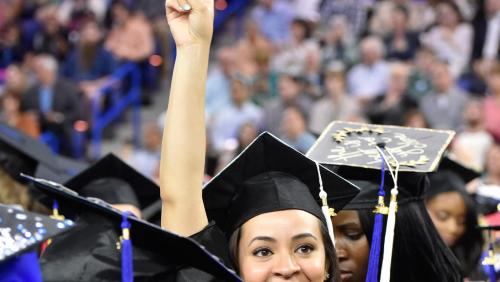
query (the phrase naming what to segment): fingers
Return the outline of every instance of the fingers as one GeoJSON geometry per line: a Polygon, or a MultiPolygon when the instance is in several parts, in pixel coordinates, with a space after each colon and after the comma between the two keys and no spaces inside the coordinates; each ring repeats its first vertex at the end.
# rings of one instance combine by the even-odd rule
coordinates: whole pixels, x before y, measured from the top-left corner
{"type": "Polygon", "coordinates": [[[192,9],[196,11],[200,11],[213,10],[214,6],[214,0],[180,0],[178,1],[183,1],[187,3],[192,9]]]}
{"type": "Polygon", "coordinates": [[[191,10],[192,8],[192,6],[185,0],[177,0],[179,7],[183,10],[181,11],[187,12],[191,10]]]}
{"type": "Polygon", "coordinates": [[[184,11],[179,4],[177,0],[166,0],[165,3],[166,11],[167,15],[170,13],[175,12],[179,13],[183,13],[184,11]]]}

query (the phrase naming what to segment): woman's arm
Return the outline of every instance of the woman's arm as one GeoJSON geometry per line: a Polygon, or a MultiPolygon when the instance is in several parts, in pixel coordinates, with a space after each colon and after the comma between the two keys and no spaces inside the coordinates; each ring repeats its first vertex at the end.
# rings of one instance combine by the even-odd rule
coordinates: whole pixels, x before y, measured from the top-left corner
{"type": "Polygon", "coordinates": [[[162,204],[162,227],[185,236],[189,236],[203,229],[208,223],[202,199],[202,183],[204,172],[206,142],[204,112],[205,86],[207,73],[209,50],[213,29],[214,0],[167,0],[166,5],[168,22],[177,47],[177,55],[173,73],[170,95],[163,136],[160,166],[160,181],[162,204]],[[182,7],[188,8],[188,11],[183,11],[182,7]]]}

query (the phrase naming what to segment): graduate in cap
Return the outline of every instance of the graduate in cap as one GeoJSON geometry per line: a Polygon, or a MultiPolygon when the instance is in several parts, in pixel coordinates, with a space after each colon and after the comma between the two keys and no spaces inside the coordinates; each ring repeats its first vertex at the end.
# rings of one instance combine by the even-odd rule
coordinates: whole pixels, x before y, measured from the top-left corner
{"type": "Polygon", "coordinates": [[[357,187],[296,151],[268,133],[263,133],[232,162],[201,190],[204,171],[206,139],[204,115],[204,98],[208,56],[213,24],[213,1],[201,0],[175,1],[168,0],[167,5],[167,18],[177,46],[177,53],[163,139],[160,173],[161,198],[163,202],[162,213],[162,228],[187,236],[197,233],[208,237],[221,229],[222,237],[214,236],[203,244],[207,247],[219,247],[222,252],[230,252],[232,262],[240,276],[246,281],[292,280],[309,281],[338,281],[338,271],[332,239],[331,223],[328,219],[331,211],[327,204],[329,197],[332,203],[331,207],[338,210],[358,192],[357,187]],[[322,188],[326,182],[329,189],[322,188]]]}
{"type": "Polygon", "coordinates": [[[47,213],[49,210],[39,203],[36,195],[31,194],[23,181],[20,177],[20,173],[35,174],[38,168],[43,165],[52,169],[56,169],[57,164],[54,163],[54,157],[49,147],[19,131],[0,122],[0,203],[12,205],[11,204],[20,205],[25,209],[42,213],[47,213]]]}
{"type": "Polygon", "coordinates": [[[119,211],[103,201],[95,198],[84,197],[62,185],[46,180],[24,176],[29,181],[44,194],[58,202],[58,208],[60,215],[73,219],[76,224],[74,229],[53,240],[46,248],[40,260],[44,282],[69,281],[121,281],[126,282],[141,281],[240,281],[239,277],[233,272],[226,268],[219,258],[215,257],[193,240],[165,231],[157,226],[134,217],[131,213],[119,211]]]}
{"type": "Polygon", "coordinates": [[[160,215],[160,208],[157,208],[156,212],[146,212],[143,218],[143,212],[153,205],[159,200],[160,191],[158,185],[113,154],[111,153],[102,158],[92,165],[66,181],[64,185],[86,197],[93,197],[103,200],[119,210],[132,212],[137,217],[149,220],[159,219],[160,215]]]}
{"type": "Polygon", "coordinates": [[[423,201],[424,193],[430,187],[426,173],[436,169],[442,154],[453,136],[453,132],[341,122],[333,122],[328,126],[308,153],[309,157],[325,165],[353,182],[362,190],[338,215],[332,218],[335,232],[337,253],[343,281],[461,281],[459,263],[441,239],[428,214],[423,201]]]}
{"type": "Polygon", "coordinates": [[[478,224],[478,215],[474,199],[466,192],[466,184],[480,176],[480,173],[454,160],[448,156],[445,155],[436,173],[429,174],[430,184],[430,188],[425,195],[425,203],[430,216],[438,232],[445,243],[450,248],[461,263],[462,271],[464,277],[474,280],[483,278],[479,270],[479,265],[483,244],[483,238],[481,232],[476,227],[478,224]]]}
{"type": "Polygon", "coordinates": [[[67,231],[74,227],[74,223],[69,220],[56,220],[43,215],[25,211],[15,207],[0,204],[0,281],[33,282],[42,282],[42,277],[38,259],[38,247],[47,240],[67,231]]]}

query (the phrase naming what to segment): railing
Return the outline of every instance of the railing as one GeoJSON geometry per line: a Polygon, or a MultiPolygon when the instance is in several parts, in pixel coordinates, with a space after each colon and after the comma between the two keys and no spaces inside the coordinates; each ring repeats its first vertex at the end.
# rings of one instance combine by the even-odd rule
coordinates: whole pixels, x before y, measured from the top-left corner
{"type": "Polygon", "coordinates": [[[95,159],[99,158],[101,154],[101,147],[103,130],[114,121],[118,119],[130,107],[132,107],[133,113],[132,119],[133,125],[134,142],[139,145],[140,139],[140,132],[141,88],[141,72],[137,64],[130,62],[118,68],[97,92],[93,97],[91,103],[91,117],[92,117],[91,132],[90,156],[95,159]],[[112,102],[107,109],[103,109],[103,104],[107,97],[111,98],[112,102]],[[130,82],[126,89],[123,89],[126,81],[130,82]],[[125,80],[128,76],[129,80],[125,80]],[[118,88],[122,91],[117,91],[118,88]]]}

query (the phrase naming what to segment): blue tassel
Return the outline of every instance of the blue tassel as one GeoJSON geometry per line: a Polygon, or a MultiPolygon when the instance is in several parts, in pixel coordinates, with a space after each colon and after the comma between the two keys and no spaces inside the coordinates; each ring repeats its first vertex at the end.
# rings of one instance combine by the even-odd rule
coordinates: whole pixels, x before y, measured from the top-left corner
{"type": "Polygon", "coordinates": [[[383,156],[381,155],[382,164],[381,167],[381,180],[378,193],[379,201],[375,211],[375,218],[374,229],[372,234],[372,238],[370,251],[368,269],[366,278],[366,282],[377,282],[378,280],[379,266],[382,236],[383,226],[383,219],[384,213],[387,214],[385,210],[386,208],[384,203],[385,193],[384,187],[385,181],[385,166],[383,156]]]}
{"type": "Polygon", "coordinates": [[[133,258],[132,243],[130,237],[130,231],[131,225],[128,220],[130,213],[125,211],[122,215],[122,221],[121,226],[122,230],[121,247],[121,253],[122,275],[122,282],[133,282],[133,258]]]}
{"type": "Polygon", "coordinates": [[[495,258],[493,242],[491,242],[491,231],[489,235],[490,236],[490,240],[488,254],[488,259],[490,260],[488,264],[488,271],[489,277],[491,282],[497,282],[496,277],[495,262],[495,258]]]}

